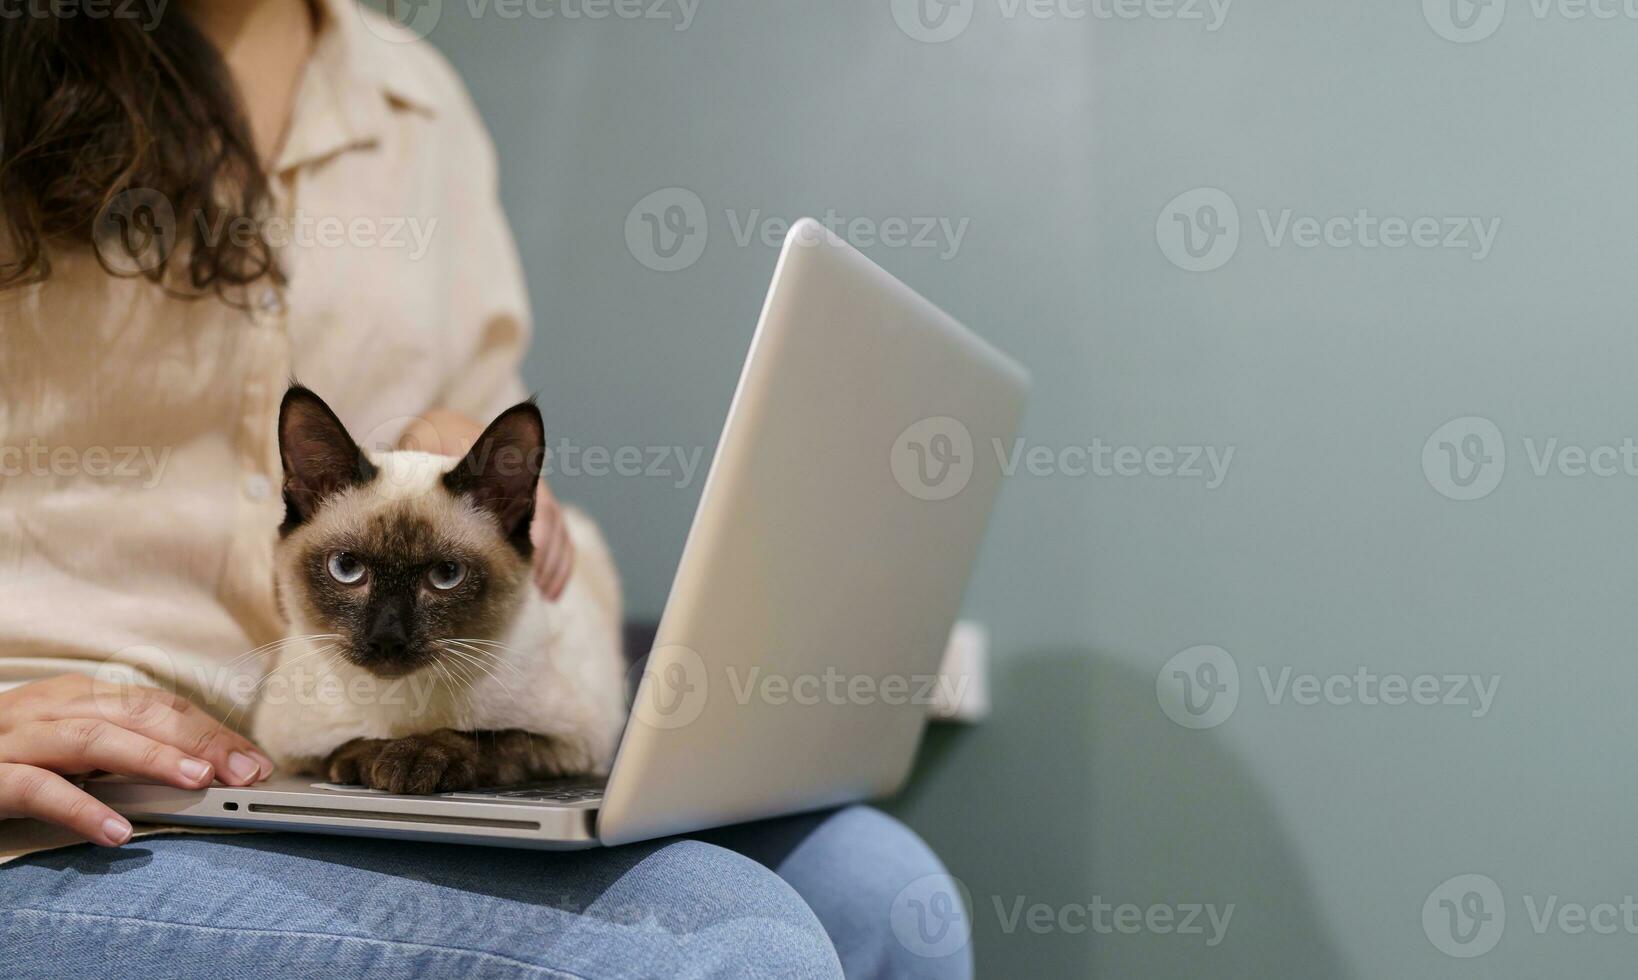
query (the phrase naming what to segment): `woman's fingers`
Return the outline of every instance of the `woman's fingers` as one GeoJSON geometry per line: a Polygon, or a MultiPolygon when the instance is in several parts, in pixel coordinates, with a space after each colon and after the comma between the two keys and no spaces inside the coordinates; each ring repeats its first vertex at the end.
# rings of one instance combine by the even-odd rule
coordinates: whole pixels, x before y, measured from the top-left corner
{"type": "Polygon", "coordinates": [[[0,753],[7,759],[64,773],[84,773],[97,770],[150,779],[184,789],[199,789],[210,783],[213,772],[212,763],[185,754],[173,746],[101,720],[83,718],[36,722],[13,731],[0,741],[0,753]]]}
{"type": "Polygon", "coordinates": [[[86,717],[99,718],[179,749],[184,754],[210,763],[218,780],[230,785],[246,785],[267,777],[273,770],[272,761],[249,741],[183,697],[152,688],[127,686],[115,697],[95,697],[92,711],[80,711],[86,717]]]}
{"type": "Polygon", "coordinates": [[[574,554],[574,547],[565,530],[561,537],[561,541],[547,575],[545,590],[548,597],[554,600],[558,599],[566,586],[573,566],[574,554]]]}
{"type": "Polygon", "coordinates": [[[537,493],[536,516],[530,533],[534,550],[532,569],[534,584],[547,599],[555,600],[560,597],[572,568],[573,552],[562,509],[543,481],[537,493]]]}
{"type": "Polygon", "coordinates": [[[534,576],[535,584],[545,597],[552,600],[559,598],[567,581],[569,572],[572,567],[573,551],[572,544],[565,533],[561,533],[553,541],[547,552],[538,555],[534,576]]]}
{"type": "Polygon", "coordinates": [[[30,817],[65,826],[90,841],[107,846],[118,846],[129,840],[132,832],[131,825],[114,811],[54,773],[33,766],[14,764],[0,764],[0,817],[30,817]]]}

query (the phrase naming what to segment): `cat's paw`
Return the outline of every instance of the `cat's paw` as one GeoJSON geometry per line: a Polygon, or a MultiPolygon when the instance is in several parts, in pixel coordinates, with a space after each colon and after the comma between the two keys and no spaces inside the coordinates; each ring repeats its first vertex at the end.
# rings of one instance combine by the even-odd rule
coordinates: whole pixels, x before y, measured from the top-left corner
{"type": "Polygon", "coordinates": [[[332,782],[364,786],[392,793],[416,795],[476,788],[479,783],[479,756],[471,738],[449,730],[394,739],[356,739],[333,751],[326,761],[326,775],[332,782]]]}

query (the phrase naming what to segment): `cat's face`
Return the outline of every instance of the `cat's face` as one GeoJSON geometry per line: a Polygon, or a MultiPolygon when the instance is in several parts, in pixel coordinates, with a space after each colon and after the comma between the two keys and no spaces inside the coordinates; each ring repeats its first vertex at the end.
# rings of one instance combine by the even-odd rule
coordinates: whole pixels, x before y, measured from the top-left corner
{"type": "Polygon", "coordinates": [[[463,658],[454,641],[496,638],[511,620],[529,585],[529,525],[544,452],[544,433],[538,409],[526,402],[501,413],[462,460],[413,452],[363,453],[320,397],[298,386],[287,392],[280,412],[279,433],[286,513],[277,554],[277,581],[282,604],[300,632],[338,634],[336,654],[380,677],[401,677],[446,659],[453,667],[463,658]]]}

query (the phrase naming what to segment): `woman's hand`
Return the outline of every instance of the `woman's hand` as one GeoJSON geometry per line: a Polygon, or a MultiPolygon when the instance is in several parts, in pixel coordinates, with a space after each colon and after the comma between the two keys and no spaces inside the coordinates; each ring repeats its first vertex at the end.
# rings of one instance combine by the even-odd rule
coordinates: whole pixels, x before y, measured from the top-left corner
{"type": "Polygon", "coordinates": [[[131,838],[131,825],[117,813],[64,778],[101,771],[142,778],[187,790],[207,787],[214,777],[229,785],[249,785],[271,774],[274,764],[250,742],[183,697],[149,687],[98,680],[80,675],[64,675],[27,684],[0,694],[0,818],[31,817],[64,826],[95,843],[116,847],[131,838]]]}
{"type": "Polygon", "coordinates": [[[533,548],[533,575],[536,586],[547,599],[554,601],[560,597],[569,579],[573,568],[575,552],[560,505],[543,478],[538,487],[534,514],[530,529],[530,537],[533,548]]]}
{"type": "MultiPolygon", "coordinates": [[[[530,539],[533,547],[532,574],[534,583],[544,597],[554,601],[561,596],[573,570],[574,552],[561,507],[543,478],[538,485],[534,515],[530,529],[530,539]]],[[[444,409],[432,409],[416,419],[406,428],[399,441],[398,448],[459,457],[468,451],[482,433],[482,427],[466,416],[444,409]]]]}

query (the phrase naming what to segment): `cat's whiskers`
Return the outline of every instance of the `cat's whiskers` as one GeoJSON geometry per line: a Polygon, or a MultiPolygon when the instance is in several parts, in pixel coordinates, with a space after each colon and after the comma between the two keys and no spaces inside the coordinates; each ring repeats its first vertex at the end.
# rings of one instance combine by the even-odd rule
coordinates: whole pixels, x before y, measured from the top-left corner
{"type": "Polygon", "coordinates": [[[441,650],[454,658],[469,669],[474,669],[480,671],[490,679],[516,703],[516,697],[505,680],[488,667],[482,660],[454,646],[450,645],[448,641],[442,641],[439,645],[441,650]]]}
{"type": "MultiPolygon", "coordinates": [[[[496,672],[492,668],[493,661],[487,661],[483,658],[454,646],[444,646],[445,652],[460,659],[480,671],[510,695],[510,684],[496,672]]],[[[523,679],[520,673],[519,680],[523,679]]]]}
{"type": "MultiPolygon", "coordinates": [[[[444,665],[452,672],[457,674],[465,684],[469,687],[477,680],[477,676],[468,663],[457,660],[444,665]]],[[[447,650],[441,651],[446,654],[451,652],[447,650]]]]}
{"type": "Polygon", "coordinates": [[[492,665],[499,664],[508,667],[521,679],[523,674],[515,665],[510,663],[491,650],[475,646],[467,641],[458,639],[447,639],[442,642],[447,649],[457,650],[478,661],[492,665]]]}
{"type": "Polygon", "coordinates": [[[316,648],[305,654],[292,660],[282,663],[262,673],[251,691],[245,699],[235,704],[222,719],[217,730],[219,732],[228,725],[234,715],[239,709],[257,701],[269,680],[276,674],[293,666],[316,656],[334,653],[337,648],[334,644],[316,648]]]}
{"type": "Polygon", "coordinates": [[[261,645],[243,653],[225,662],[223,667],[230,667],[259,654],[266,654],[278,652],[282,647],[300,642],[318,640],[338,640],[342,638],[340,634],[334,633],[316,633],[318,634],[290,635],[261,645]]]}
{"type": "Polygon", "coordinates": [[[516,653],[515,648],[501,642],[480,638],[448,638],[443,642],[459,644],[470,653],[487,658],[489,662],[501,664],[511,670],[521,678],[524,674],[516,665],[501,655],[505,653],[516,653]]]}

